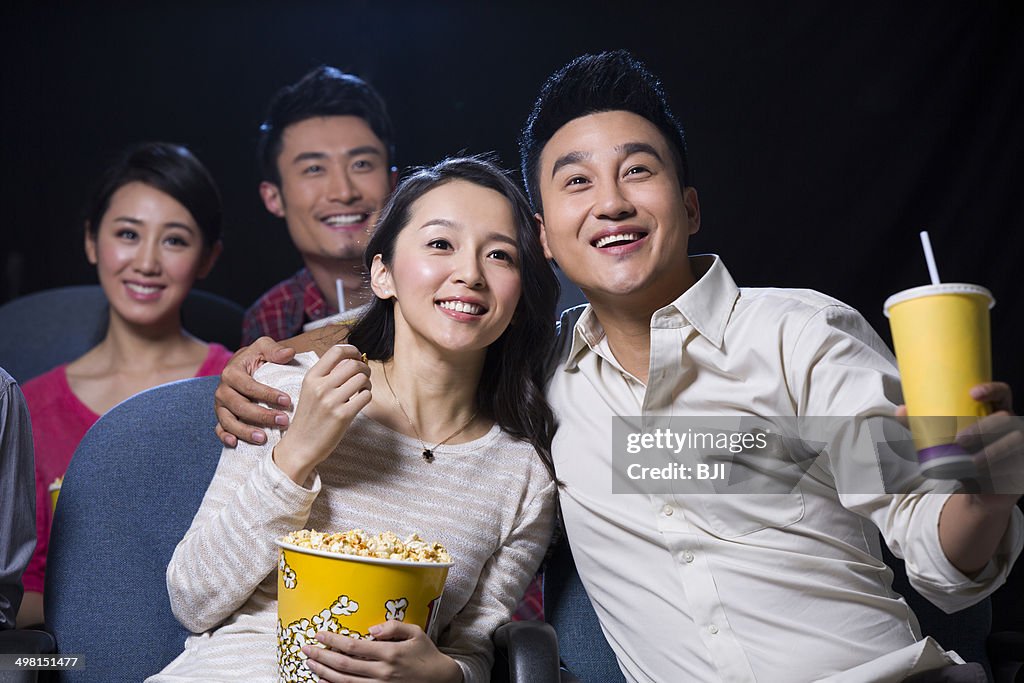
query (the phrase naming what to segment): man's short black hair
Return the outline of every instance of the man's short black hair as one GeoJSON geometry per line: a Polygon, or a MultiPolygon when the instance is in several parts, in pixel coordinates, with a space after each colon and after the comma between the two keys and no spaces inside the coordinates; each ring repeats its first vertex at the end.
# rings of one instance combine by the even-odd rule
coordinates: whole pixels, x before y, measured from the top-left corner
{"type": "Polygon", "coordinates": [[[622,110],[634,113],[650,121],[665,137],[672,155],[681,188],[690,184],[683,128],[670,111],[661,82],[638,60],[624,49],[580,56],[550,76],[544,84],[519,138],[521,170],[531,204],[536,211],[542,210],[538,179],[540,152],[553,135],[563,126],[573,120],[593,113],[622,110]]]}
{"type": "Polygon", "coordinates": [[[280,185],[280,179],[277,159],[281,152],[283,131],[289,126],[311,118],[337,116],[355,116],[364,119],[376,136],[385,144],[388,165],[395,165],[395,155],[393,127],[382,98],[370,84],[358,77],[329,66],[320,66],[307,74],[295,84],[283,87],[273,97],[264,122],[260,127],[258,154],[263,179],[280,185]]]}

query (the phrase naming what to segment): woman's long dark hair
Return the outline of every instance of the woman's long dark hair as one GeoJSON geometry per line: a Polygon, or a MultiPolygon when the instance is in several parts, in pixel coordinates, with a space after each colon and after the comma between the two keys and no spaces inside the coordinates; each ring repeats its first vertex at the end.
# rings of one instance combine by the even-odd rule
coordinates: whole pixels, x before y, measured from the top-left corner
{"type": "MultiPolygon", "coordinates": [[[[498,339],[488,347],[477,395],[479,411],[496,422],[505,432],[534,446],[554,480],[551,446],[555,425],[553,414],[544,396],[545,367],[555,341],[554,312],[559,292],[558,281],[543,254],[538,227],[523,193],[493,162],[481,157],[449,158],[433,166],[418,170],[401,182],[383,210],[365,252],[366,268],[370,268],[374,256],[380,254],[385,265],[392,266],[396,238],[409,222],[412,205],[428,191],[452,181],[461,180],[498,192],[510,201],[515,222],[522,292],[510,325],[498,339]]],[[[393,300],[375,298],[367,311],[349,332],[348,341],[373,360],[386,361],[393,357],[395,330],[393,300]]]]}

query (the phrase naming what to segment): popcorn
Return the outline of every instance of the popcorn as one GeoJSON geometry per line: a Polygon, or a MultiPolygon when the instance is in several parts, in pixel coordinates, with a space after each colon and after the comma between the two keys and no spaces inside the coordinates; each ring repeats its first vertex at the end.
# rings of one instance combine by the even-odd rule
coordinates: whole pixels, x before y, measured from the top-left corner
{"type": "Polygon", "coordinates": [[[393,532],[386,532],[373,536],[360,529],[337,533],[327,533],[304,529],[290,533],[280,540],[285,543],[307,549],[381,559],[417,562],[452,563],[451,556],[441,543],[425,541],[416,534],[412,534],[403,542],[393,532]]]}

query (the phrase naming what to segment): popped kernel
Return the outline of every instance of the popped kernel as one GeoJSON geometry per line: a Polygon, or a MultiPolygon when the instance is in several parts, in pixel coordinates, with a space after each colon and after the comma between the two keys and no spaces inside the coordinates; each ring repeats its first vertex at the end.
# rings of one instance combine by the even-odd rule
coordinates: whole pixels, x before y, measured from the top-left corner
{"type": "Polygon", "coordinates": [[[443,563],[452,563],[451,556],[441,543],[424,541],[418,534],[412,534],[403,542],[397,535],[390,531],[372,535],[360,529],[336,533],[327,533],[309,529],[304,529],[289,533],[281,541],[302,548],[381,559],[418,562],[443,563]]]}

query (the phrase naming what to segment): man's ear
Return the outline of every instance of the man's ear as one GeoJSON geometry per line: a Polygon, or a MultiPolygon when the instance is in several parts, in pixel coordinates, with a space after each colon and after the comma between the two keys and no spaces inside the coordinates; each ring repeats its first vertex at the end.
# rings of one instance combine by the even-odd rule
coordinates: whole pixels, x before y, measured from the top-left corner
{"type": "Polygon", "coordinates": [[[206,252],[204,256],[204,260],[197,273],[197,279],[202,279],[206,278],[212,269],[223,250],[223,245],[221,240],[217,240],[206,252]]]}
{"type": "Polygon", "coordinates": [[[370,270],[370,282],[371,288],[377,297],[385,300],[391,298],[395,295],[393,279],[387,266],[383,261],[381,254],[376,254],[373,258],[370,270]]]}
{"type": "Polygon", "coordinates": [[[84,246],[88,262],[92,265],[96,266],[98,262],[96,237],[91,234],[89,222],[87,222],[85,227],[84,246]]]}
{"type": "Polygon", "coordinates": [[[690,235],[696,234],[700,230],[701,217],[698,193],[695,187],[689,186],[684,189],[684,194],[683,198],[688,220],[690,235]]]}
{"type": "Polygon", "coordinates": [[[537,223],[539,230],[539,236],[545,257],[549,260],[553,260],[553,256],[548,246],[546,234],[546,228],[542,214],[538,212],[533,215],[537,223]]]}
{"type": "Polygon", "coordinates": [[[262,181],[259,186],[259,191],[265,207],[271,214],[280,218],[284,218],[284,200],[278,185],[267,181],[262,181]]]}

